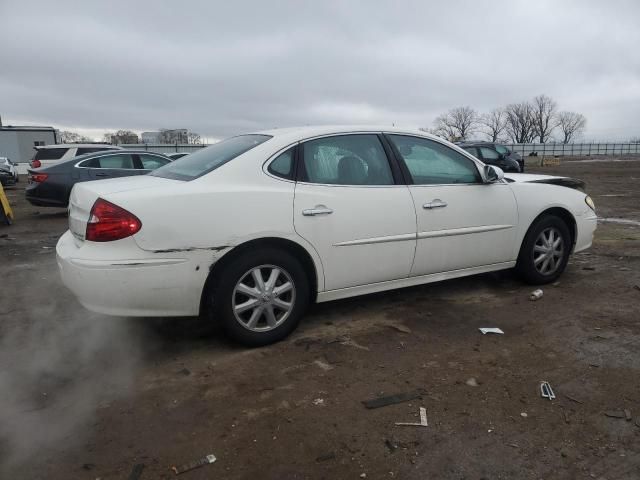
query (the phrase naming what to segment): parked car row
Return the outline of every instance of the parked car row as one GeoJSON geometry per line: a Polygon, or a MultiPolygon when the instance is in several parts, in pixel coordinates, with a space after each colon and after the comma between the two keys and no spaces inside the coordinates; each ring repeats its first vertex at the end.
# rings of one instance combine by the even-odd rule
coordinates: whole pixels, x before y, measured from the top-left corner
{"type": "Polygon", "coordinates": [[[76,183],[86,181],[129,176],[143,175],[169,163],[173,160],[162,154],[149,152],[118,149],[101,150],[62,160],[48,166],[28,169],[28,184],[25,191],[26,198],[32,204],[38,206],[67,207],[71,190],[76,183]]]}
{"type": "MultiPolygon", "coordinates": [[[[69,229],[57,243],[58,263],[63,281],[86,308],[105,314],[148,317],[207,315],[219,322],[230,336],[248,345],[262,345],[282,339],[295,329],[309,302],[321,302],[513,267],[525,281],[535,284],[553,282],[565,270],[570,254],[590,247],[596,225],[595,207],[582,182],[558,177],[503,172],[499,167],[482,163],[474,153],[422,132],[395,128],[306,127],[268,131],[233,137],[165,165],[144,176],[75,183],[69,202],[69,229]]],[[[92,166],[98,156],[81,160],[91,165],[63,165],[75,173],[92,166]]],[[[141,152],[118,152],[129,156],[142,156],[141,152]]]]}

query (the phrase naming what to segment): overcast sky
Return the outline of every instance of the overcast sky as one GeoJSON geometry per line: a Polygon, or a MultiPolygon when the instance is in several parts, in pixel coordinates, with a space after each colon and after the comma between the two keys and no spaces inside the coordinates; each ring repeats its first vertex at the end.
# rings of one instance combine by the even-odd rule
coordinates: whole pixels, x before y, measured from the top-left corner
{"type": "Polygon", "coordinates": [[[431,127],[435,116],[453,107],[469,104],[480,112],[545,93],[555,99],[561,109],[582,112],[588,119],[586,139],[625,139],[640,135],[640,5],[639,1],[445,1],[441,2],[365,1],[188,1],[62,1],[0,0],[0,113],[4,124],[40,124],[83,132],[97,138],[106,130],[123,129],[142,131],[163,128],[188,128],[210,139],[265,128],[312,124],[349,123],[389,124],[431,127]]]}

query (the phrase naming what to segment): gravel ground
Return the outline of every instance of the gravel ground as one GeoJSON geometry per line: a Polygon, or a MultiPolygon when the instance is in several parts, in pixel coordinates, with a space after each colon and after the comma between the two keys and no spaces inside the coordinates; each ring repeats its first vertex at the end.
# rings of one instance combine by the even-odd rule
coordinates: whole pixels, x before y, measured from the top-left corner
{"type": "MultiPolygon", "coordinates": [[[[126,479],[136,464],[144,464],[140,479],[174,478],[170,468],[214,453],[218,461],[180,476],[186,479],[446,478],[457,479],[638,479],[640,470],[640,223],[601,222],[592,250],[573,256],[560,282],[544,287],[544,297],[535,303],[527,299],[532,290],[506,271],[313,306],[298,330],[289,339],[272,346],[248,350],[228,342],[215,327],[194,319],[114,319],[85,311],[62,285],[57,274],[54,247],[67,222],[65,211],[28,206],[22,184],[6,190],[16,213],[15,225],[0,230],[0,478],[126,479]],[[417,391],[418,399],[376,409],[366,409],[361,402],[378,396],[417,391]],[[419,406],[427,410],[428,427],[394,426],[395,422],[418,422],[419,406]],[[552,401],[540,398],[539,383],[549,380],[558,398],[552,401]],[[480,335],[478,327],[502,327],[504,335],[480,335]]],[[[572,176],[585,180],[602,217],[640,222],[640,161],[608,162],[566,162],[554,167],[533,167],[532,171],[572,176]]]]}

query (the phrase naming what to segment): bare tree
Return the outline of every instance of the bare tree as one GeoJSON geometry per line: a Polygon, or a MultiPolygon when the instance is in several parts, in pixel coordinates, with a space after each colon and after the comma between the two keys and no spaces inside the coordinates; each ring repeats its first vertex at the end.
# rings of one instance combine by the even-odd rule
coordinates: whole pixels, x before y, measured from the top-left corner
{"type": "Polygon", "coordinates": [[[531,104],[527,102],[522,102],[515,104],[511,104],[505,107],[505,131],[513,143],[530,143],[535,136],[534,121],[531,104]]]}
{"type": "Polygon", "coordinates": [[[198,133],[194,132],[188,132],[188,143],[191,144],[201,144],[202,142],[201,136],[198,133]]]}
{"type": "Polygon", "coordinates": [[[59,134],[61,143],[82,143],[93,142],[93,139],[79,134],[75,132],[67,131],[60,131],[59,134]]]}
{"type": "Polygon", "coordinates": [[[485,133],[491,142],[496,142],[504,131],[506,127],[506,114],[503,108],[496,108],[490,112],[481,116],[479,120],[480,124],[487,128],[486,129],[485,133]]]}
{"type": "Polygon", "coordinates": [[[531,105],[532,111],[534,133],[539,139],[539,143],[544,143],[549,140],[552,132],[557,125],[557,117],[556,113],[557,109],[557,103],[551,98],[543,94],[535,97],[531,105]]]}
{"type": "Polygon", "coordinates": [[[448,111],[447,113],[437,117],[434,123],[437,134],[451,141],[465,140],[476,128],[478,124],[478,115],[475,110],[468,106],[457,107],[448,111]]]}
{"type": "Polygon", "coordinates": [[[558,125],[562,132],[563,136],[563,144],[571,143],[570,142],[582,134],[586,126],[586,117],[579,113],[566,111],[558,113],[558,125]]]}
{"type": "Polygon", "coordinates": [[[139,143],[139,138],[137,134],[129,130],[118,130],[117,132],[113,133],[108,132],[104,134],[103,139],[104,142],[109,143],[116,145],[123,144],[135,144],[139,143]]]}

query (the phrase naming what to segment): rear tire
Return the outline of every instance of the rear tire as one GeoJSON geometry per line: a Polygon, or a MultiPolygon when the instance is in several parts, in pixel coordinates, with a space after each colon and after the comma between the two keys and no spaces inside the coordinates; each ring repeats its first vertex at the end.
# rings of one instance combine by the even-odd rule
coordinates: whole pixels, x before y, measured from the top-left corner
{"type": "Polygon", "coordinates": [[[297,326],[309,303],[310,293],[309,281],[302,265],[295,257],[284,251],[274,248],[261,248],[257,250],[245,252],[234,259],[227,265],[214,282],[208,294],[211,303],[210,313],[214,321],[219,321],[227,335],[236,341],[245,345],[255,347],[274,343],[287,337],[297,326]]]}
{"type": "Polygon", "coordinates": [[[534,222],[527,233],[520,250],[516,266],[516,271],[525,282],[535,285],[545,284],[553,282],[562,274],[566,267],[572,246],[570,231],[565,222],[561,219],[552,215],[545,215],[534,222]]]}

